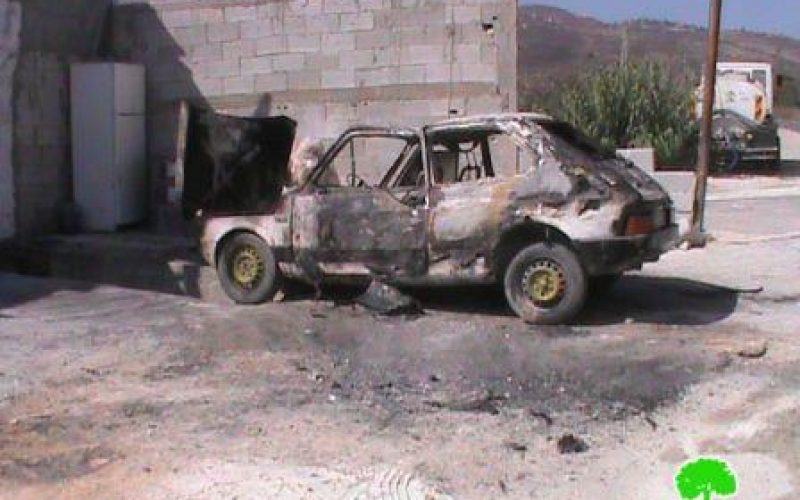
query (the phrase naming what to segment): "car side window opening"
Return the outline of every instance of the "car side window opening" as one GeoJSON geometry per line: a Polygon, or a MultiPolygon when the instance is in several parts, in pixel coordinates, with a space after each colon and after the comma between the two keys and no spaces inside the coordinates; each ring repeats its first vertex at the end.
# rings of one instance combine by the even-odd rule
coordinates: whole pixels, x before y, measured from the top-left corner
{"type": "Polygon", "coordinates": [[[379,186],[387,173],[395,169],[398,163],[403,160],[410,145],[408,138],[397,136],[375,135],[354,135],[345,142],[316,180],[316,185],[322,187],[360,187],[364,188],[379,186]]]}
{"type": "Polygon", "coordinates": [[[495,176],[499,178],[505,178],[527,172],[533,171],[539,164],[539,157],[530,147],[520,145],[520,143],[524,144],[524,139],[516,140],[511,135],[504,133],[499,133],[491,136],[489,140],[493,166],[495,171],[495,176]]]}
{"type": "Polygon", "coordinates": [[[394,168],[388,172],[381,184],[382,187],[404,189],[425,188],[425,178],[422,151],[418,141],[409,142],[409,146],[394,168]]]}
{"type": "Polygon", "coordinates": [[[536,154],[526,145],[524,140],[517,140],[507,133],[496,130],[473,130],[448,133],[437,133],[430,138],[431,146],[430,158],[435,184],[444,185],[476,181],[489,178],[507,178],[532,169],[539,163],[536,154]]]}
{"type": "Polygon", "coordinates": [[[441,184],[445,185],[478,180],[495,176],[488,144],[489,132],[484,130],[479,131],[469,131],[447,132],[433,134],[430,140],[430,160],[435,184],[441,184]]]}

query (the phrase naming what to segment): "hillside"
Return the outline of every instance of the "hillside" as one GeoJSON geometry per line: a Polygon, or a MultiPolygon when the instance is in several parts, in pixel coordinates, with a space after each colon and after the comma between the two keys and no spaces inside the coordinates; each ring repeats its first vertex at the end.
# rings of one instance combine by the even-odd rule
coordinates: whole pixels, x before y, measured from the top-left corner
{"type": "MultiPolygon", "coordinates": [[[[705,55],[706,30],[699,27],[662,21],[638,20],[615,24],[577,15],[558,8],[536,5],[529,6],[521,5],[519,15],[519,47],[521,104],[523,108],[547,106],[552,103],[559,86],[578,78],[588,70],[619,61],[627,38],[629,60],[659,59],[667,62],[677,71],[689,72],[699,78],[705,55]]],[[[778,101],[783,107],[800,105],[800,41],[787,37],[738,30],[724,32],[721,42],[721,59],[728,61],[758,61],[773,62],[777,72],[785,76],[785,84],[778,101]]]]}

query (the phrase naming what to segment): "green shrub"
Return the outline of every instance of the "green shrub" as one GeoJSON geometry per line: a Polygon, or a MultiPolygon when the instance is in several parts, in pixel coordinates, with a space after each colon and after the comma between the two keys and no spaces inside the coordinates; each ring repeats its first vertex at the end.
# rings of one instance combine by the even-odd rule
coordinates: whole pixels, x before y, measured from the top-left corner
{"type": "Polygon", "coordinates": [[[692,99],[694,88],[692,76],[672,73],[664,64],[656,62],[639,63],[618,64],[592,71],[583,78],[561,89],[557,107],[548,111],[556,116],[577,126],[606,147],[613,148],[636,147],[651,147],[655,149],[658,161],[662,164],[673,164],[694,160],[698,129],[691,115],[692,99]]]}

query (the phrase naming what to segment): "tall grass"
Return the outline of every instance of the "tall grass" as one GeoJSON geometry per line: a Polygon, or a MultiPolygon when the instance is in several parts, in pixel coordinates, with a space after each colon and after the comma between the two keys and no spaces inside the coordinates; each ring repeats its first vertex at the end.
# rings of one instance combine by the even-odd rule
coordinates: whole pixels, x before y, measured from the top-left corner
{"type": "Polygon", "coordinates": [[[697,141],[697,127],[691,115],[692,97],[694,88],[692,76],[687,74],[680,75],[670,71],[665,64],[657,62],[617,64],[592,71],[583,78],[563,88],[556,109],[550,109],[551,113],[577,126],[606,147],[612,148],[633,147],[651,147],[655,149],[658,161],[663,164],[682,163],[693,159],[697,141]]]}

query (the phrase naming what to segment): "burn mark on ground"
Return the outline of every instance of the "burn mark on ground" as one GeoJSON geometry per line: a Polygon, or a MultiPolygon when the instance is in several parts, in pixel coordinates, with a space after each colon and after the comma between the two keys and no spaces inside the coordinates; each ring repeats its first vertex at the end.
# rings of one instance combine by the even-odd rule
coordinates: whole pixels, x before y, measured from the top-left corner
{"type": "Polygon", "coordinates": [[[17,457],[6,459],[0,459],[0,478],[11,481],[28,483],[35,482],[58,482],[80,477],[93,473],[105,467],[118,458],[113,451],[103,447],[85,447],[48,455],[17,457]]]}

